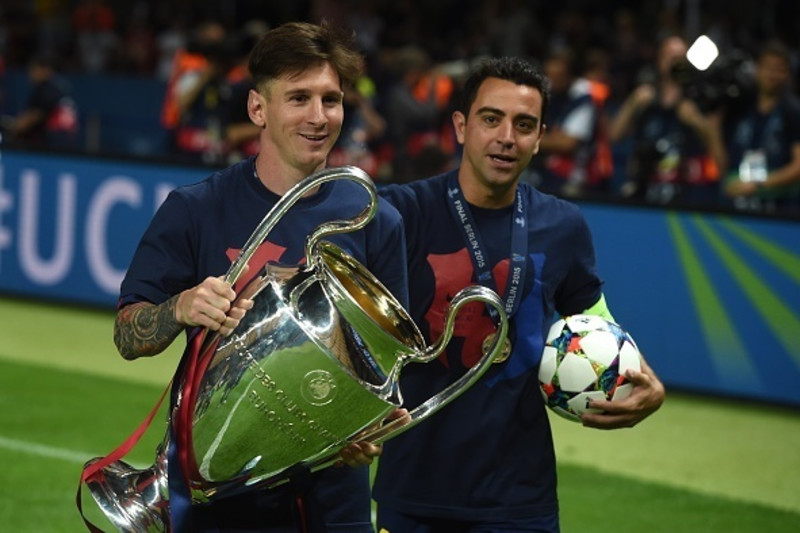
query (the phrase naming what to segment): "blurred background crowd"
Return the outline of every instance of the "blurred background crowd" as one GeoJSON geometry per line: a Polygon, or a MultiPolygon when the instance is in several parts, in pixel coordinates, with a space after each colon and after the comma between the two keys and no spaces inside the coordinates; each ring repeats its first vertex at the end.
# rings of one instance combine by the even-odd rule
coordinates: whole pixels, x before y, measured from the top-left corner
{"type": "Polygon", "coordinates": [[[353,34],[365,58],[365,75],[346,94],[346,123],[330,165],[355,164],[365,169],[379,183],[410,181],[450,169],[460,158],[449,121],[465,76],[472,64],[487,55],[518,55],[536,61],[552,81],[552,98],[541,148],[523,179],[548,192],[568,197],[733,209],[800,217],[800,109],[797,104],[800,60],[800,4],[794,0],[671,0],[598,2],[586,0],[436,0],[326,0],[201,2],[189,0],[4,0],[0,9],[0,109],[4,146],[120,157],[154,158],[220,167],[253,152],[255,131],[247,118],[245,103],[250,84],[246,68],[247,52],[265,30],[291,20],[330,21],[353,34]],[[689,49],[702,34],[719,54],[707,69],[699,71],[689,49]]]}

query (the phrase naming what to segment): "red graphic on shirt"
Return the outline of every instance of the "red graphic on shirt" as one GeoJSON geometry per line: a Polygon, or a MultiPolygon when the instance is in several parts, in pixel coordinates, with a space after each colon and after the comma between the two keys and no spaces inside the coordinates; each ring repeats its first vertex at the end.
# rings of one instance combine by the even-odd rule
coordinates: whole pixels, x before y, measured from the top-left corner
{"type": "MultiPolygon", "coordinates": [[[[467,249],[463,248],[457,252],[449,254],[429,254],[427,260],[433,270],[435,279],[435,294],[425,318],[429,325],[432,341],[435,342],[443,332],[445,315],[452,299],[459,290],[473,284],[473,266],[467,249]]],[[[483,302],[471,302],[462,306],[455,318],[453,333],[453,337],[464,339],[460,360],[466,368],[474,366],[482,356],[482,345],[485,338],[495,331],[495,326],[483,302]]],[[[492,270],[499,294],[504,292],[509,270],[509,259],[504,259],[494,266],[492,270]]],[[[442,354],[439,359],[445,366],[449,367],[446,355],[442,354]]]]}
{"type": "MultiPolygon", "coordinates": [[[[280,263],[283,255],[287,248],[265,241],[256,250],[248,261],[249,269],[247,272],[242,274],[235,284],[234,289],[237,293],[251,280],[263,270],[264,266],[270,263],[280,263]]],[[[226,252],[227,256],[233,264],[241,249],[230,248],[226,252]]],[[[305,264],[305,257],[303,257],[300,264],[305,264]]]]}

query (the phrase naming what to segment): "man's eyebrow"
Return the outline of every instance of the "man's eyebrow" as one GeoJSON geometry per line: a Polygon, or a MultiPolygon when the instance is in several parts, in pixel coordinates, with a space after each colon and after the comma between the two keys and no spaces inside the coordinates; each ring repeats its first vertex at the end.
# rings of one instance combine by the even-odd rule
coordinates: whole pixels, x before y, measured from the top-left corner
{"type": "MultiPolygon", "coordinates": [[[[475,113],[479,115],[484,114],[492,114],[500,116],[506,116],[506,113],[500,109],[488,106],[480,107],[475,113]]],[[[514,120],[530,120],[535,124],[539,124],[539,118],[534,115],[523,113],[521,113],[514,116],[514,120]]]]}
{"type": "Polygon", "coordinates": [[[505,116],[505,114],[502,110],[495,108],[487,106],[486,106],[479,108],[476,112],[476,114],[484,114],[489,113],[498,115],[503,116],[505,116]]]}
{"type": "MultiPolygon", "coordinates": [[[[305,95],[310,94],[314,91],[312,89],[305,87],[299,87],[287,90],[284,94],[289,96],[300,95],[305,95]]],[[[343,93],[341,90],[330,90],[322,93],[324,97],[334,96],[341,97],[343,93]]]]}

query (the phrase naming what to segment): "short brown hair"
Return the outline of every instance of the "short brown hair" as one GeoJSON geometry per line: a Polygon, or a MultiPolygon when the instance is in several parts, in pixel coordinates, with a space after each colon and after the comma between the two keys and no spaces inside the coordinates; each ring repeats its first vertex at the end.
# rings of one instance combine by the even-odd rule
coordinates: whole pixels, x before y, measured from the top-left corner
{"type": "Polygon", "coordinates": [[[286,23],[267,32],[255,45],[249,56],[249,69],[257,89],[262,90],[265,84],[276,78],[298,74],[323,63],[329,63],[338,74],[343,88],[353,84],[361,73],[363,63],[361,55],[353,48],[353,36],[335,30],[324,20],[321,24],[298,22],[286,23]]]}

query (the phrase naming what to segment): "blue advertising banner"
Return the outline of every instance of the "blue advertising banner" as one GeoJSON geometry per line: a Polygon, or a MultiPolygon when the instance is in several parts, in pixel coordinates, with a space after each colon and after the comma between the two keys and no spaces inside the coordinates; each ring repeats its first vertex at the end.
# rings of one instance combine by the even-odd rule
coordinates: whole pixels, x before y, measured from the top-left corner
{"type": "Polygon", "coordinates": [[[208,170],[98,160],[8,151],[3,151],[0,161],[0,291],[82,303],[115,306],[120,284],[140,237],[158,206],[175,186],[198,181],[209,174],[208,170]]]}
{"type": "Polygon", "coordinates": [[[605,281],[604,290],[612,313],[637,341],[642,352],[665,383],[696,391],[800,405],[800,223],[796,222],[721,214],[680,212],[621,206],[581,205],[596,241],[599,272],[605,281]]]}
{"type": "MultiPolygon", "coordinates": [[[[800,223],[743,216],[672,211],[656,208],[582,203],[581,207],[593,232],[600,276],[605,280],[604,291],[614,317],[633,335],[642,352],[667,386],[720,395],[800,406],[800,223]]],[[[120,283],[140,237],[153,214],[172,188],[204,179],[210,170],[5,151],[0,160],[0,293],[114,308],[120,283]]]]}

